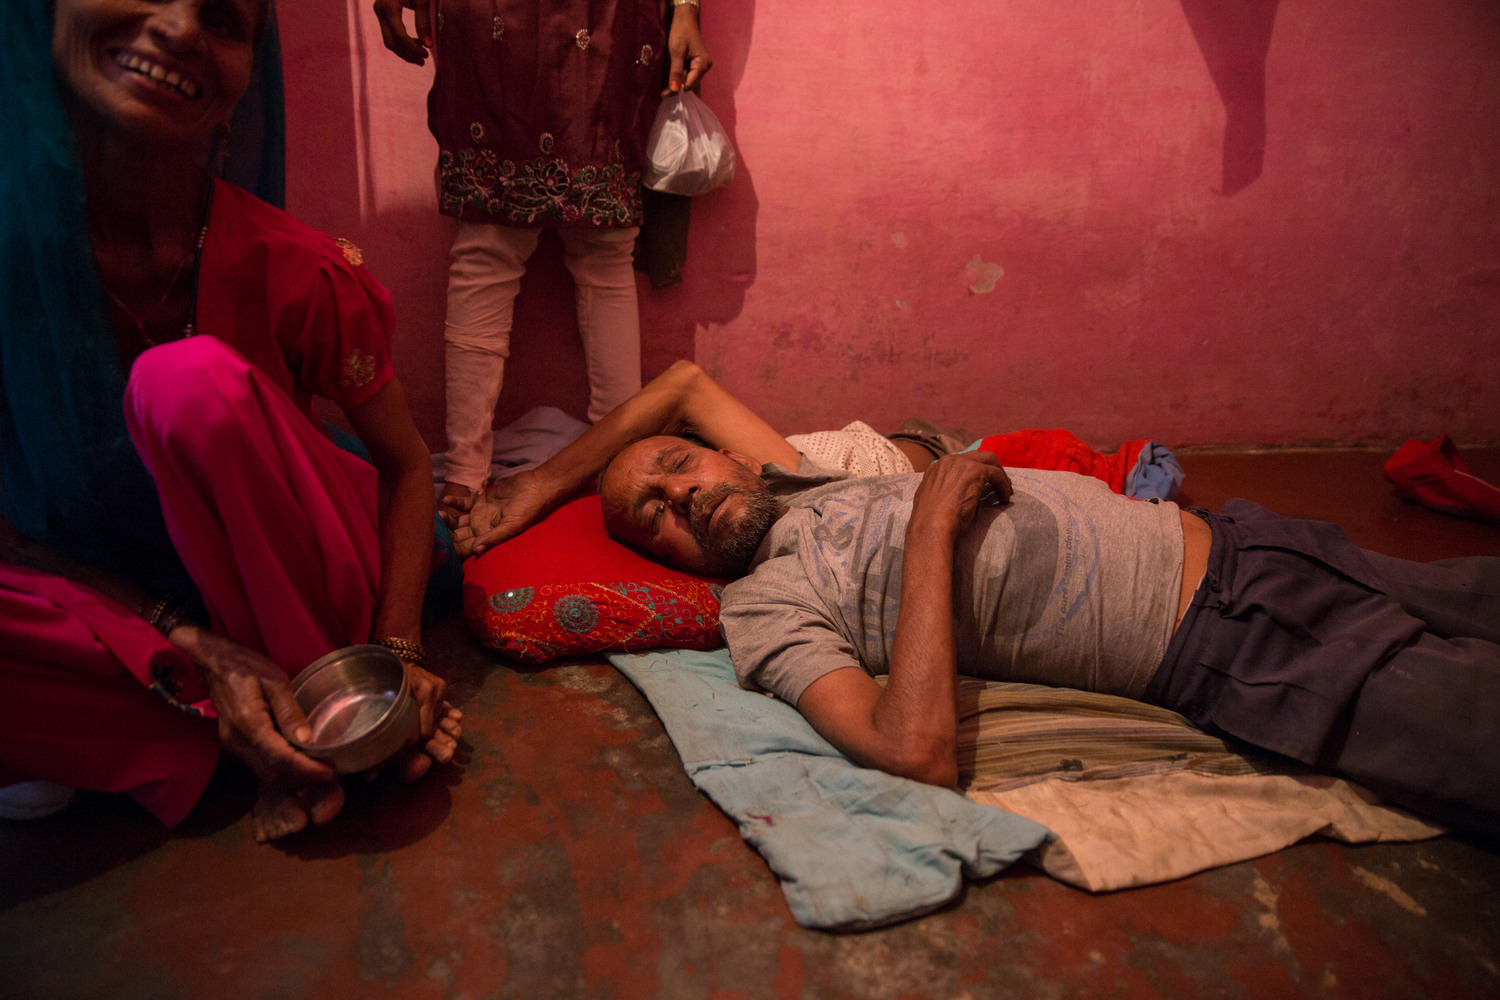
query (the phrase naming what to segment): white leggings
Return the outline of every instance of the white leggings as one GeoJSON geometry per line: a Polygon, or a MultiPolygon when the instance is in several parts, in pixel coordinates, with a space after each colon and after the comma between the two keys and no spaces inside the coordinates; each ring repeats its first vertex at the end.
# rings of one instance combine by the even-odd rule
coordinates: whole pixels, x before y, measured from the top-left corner
{"type": "MultiPolygon", "coordinates": [[[[445,328],[446,426],[445,482],[480,490],[488,479],[492,446],[492,424],[510,346],[514,302],[527,261],[536,248],[541,230],[462,222],[452,245],[445,328]]],[[[641,388],[639,319],[632,251],[638,228],[603,229],[560,227],[567,267],[574,279],[578,325],[585,355],[590,391],[588,418],[594,423],[641,388]]]]}

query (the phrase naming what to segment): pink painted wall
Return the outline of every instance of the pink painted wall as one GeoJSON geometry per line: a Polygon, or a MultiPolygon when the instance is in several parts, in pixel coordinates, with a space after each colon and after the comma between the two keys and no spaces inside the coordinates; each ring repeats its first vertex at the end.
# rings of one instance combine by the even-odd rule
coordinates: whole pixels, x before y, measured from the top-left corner
{"type": "MultiPolygon", "coordinates": [[[[874,0],[837,7],[772,0],[705,0],[705,34],[717,60],[703,90],[741,150],[735,183],[696,201],[685,283],[660,292],[641,282],[647,376],[679,357],[693,357],[786,433],[862,418],[882,428],[915,414],[983,430],[1065,425],[1101,446],[1142,435],[1177,444],[1377,443],[1448,432],[1462,442],[1500,441],[1500,16],[1494,0],[1037,0],[939,5],[874,0]]],[[[289,96],[289,208],[319,227],[354,238],[398,300],[398,360],[430,444],[442,446],[441,321],[449,224],[435,213],[423,98],[430,75],[385,53],[366,2],[281,4],[289,96]]],[[[523,293],[500,419],[549,401],[581,414],[586,396],[567,280],[556,245],[544,243],[523,293]]]]}

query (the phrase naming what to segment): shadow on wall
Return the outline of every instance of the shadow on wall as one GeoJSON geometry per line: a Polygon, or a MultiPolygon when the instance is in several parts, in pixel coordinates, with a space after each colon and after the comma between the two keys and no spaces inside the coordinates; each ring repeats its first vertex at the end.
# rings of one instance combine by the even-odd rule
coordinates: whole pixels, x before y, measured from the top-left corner
{"type": "MultiPolygon", "coordinates": [[[[442,322],[447,250],[453,225],[437,213],[429,179],[436,148],[427,134],[421,106],[432,71],[408,65],[365,36],[374,34],[374,16],[365,0],[346,0],[334,3],[298,4],[282,2],[277,9],[286,86],[287,208],[314,228],[351,240],[360,248],[372,274],[392,292],[396,321],[394,359],[417,425],[430,449],[441,449],[443,441],[442,322]],[[382,91],[374,96],[364,82],[374,74],[382,91]],[[377,176],[385,178],[385,192],[377,192],[377,176]],[[416,174],[416,184],[401,180],[416,174]]],[[[343,417],[329,406],[319,411],[341,425],[343,417]]]]}
{"type": "Polygon", "coordinates": [[[1261,177],[1266,140],[1266,62],[1279,0],[1181,0],[1182,7],[1226,111],[1223,149],[1221,194],[1228,196],[1236,194],[1261,177]]]}
{"type": "Polygon", "coordinates": [[[754,4],[722,4],[703,14],[703,35],[715,62],[702,87],[702,96],[722,124],[739,154],[733,180],[728,186],[693,199],[687,258],[680,286],[653,290],[643,279],[641,286],[642,358],[643,377],[648,380],[681,358],[696,359],[696,332],[701,325],[730,323],[742,313],[746,291],[756,280],[756,226],[759,206],[750,165],[746,162],[737,139],[736,93],[742,80],[751,44],[754,19],[754,4]]]}

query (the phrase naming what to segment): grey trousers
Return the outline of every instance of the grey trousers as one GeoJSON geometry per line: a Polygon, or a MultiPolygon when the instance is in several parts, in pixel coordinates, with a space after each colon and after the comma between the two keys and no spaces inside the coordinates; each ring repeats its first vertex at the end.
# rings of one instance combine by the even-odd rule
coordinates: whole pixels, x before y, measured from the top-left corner
{"type": "Polygon", "coordinates": [[[1234,500],[1219,514],[1200,513],[1214,530],[1207,573],[1144,698],[1179,712],[1206,730],[1227,735],[1348,777],[1400,805],[1454,827],[1500,834],[1500,630],[1500,559],[1483,556],[1417,564],[1357,548],[1334,524],[1283,518],[1247,501],[1234,500]]]}

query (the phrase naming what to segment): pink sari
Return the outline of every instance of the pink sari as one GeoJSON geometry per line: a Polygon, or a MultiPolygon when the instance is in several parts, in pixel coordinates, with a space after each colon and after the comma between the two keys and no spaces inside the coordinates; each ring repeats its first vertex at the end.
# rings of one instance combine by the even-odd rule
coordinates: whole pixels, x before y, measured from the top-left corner
{"type": "MultiPolygon", "coordinates": [[[[369,639],[380,583],[375,469],[324,438],[286,393],[231,347],[207,335],[152,348],[136,360],[124,405],[131,438],[155,481],[173,543],[203,595],[217,632],[268,656],[290,674],[333,648],[369,639]]],[[[91,588],[48,574],[0,563],[0,685],[0,782],[44,777],[76,788],[128,792],[168,825],[178,822],[199,798],[211,775],[221,748],[211,718],[212,708],[189,660],[135,613],[91,588]]]]}

